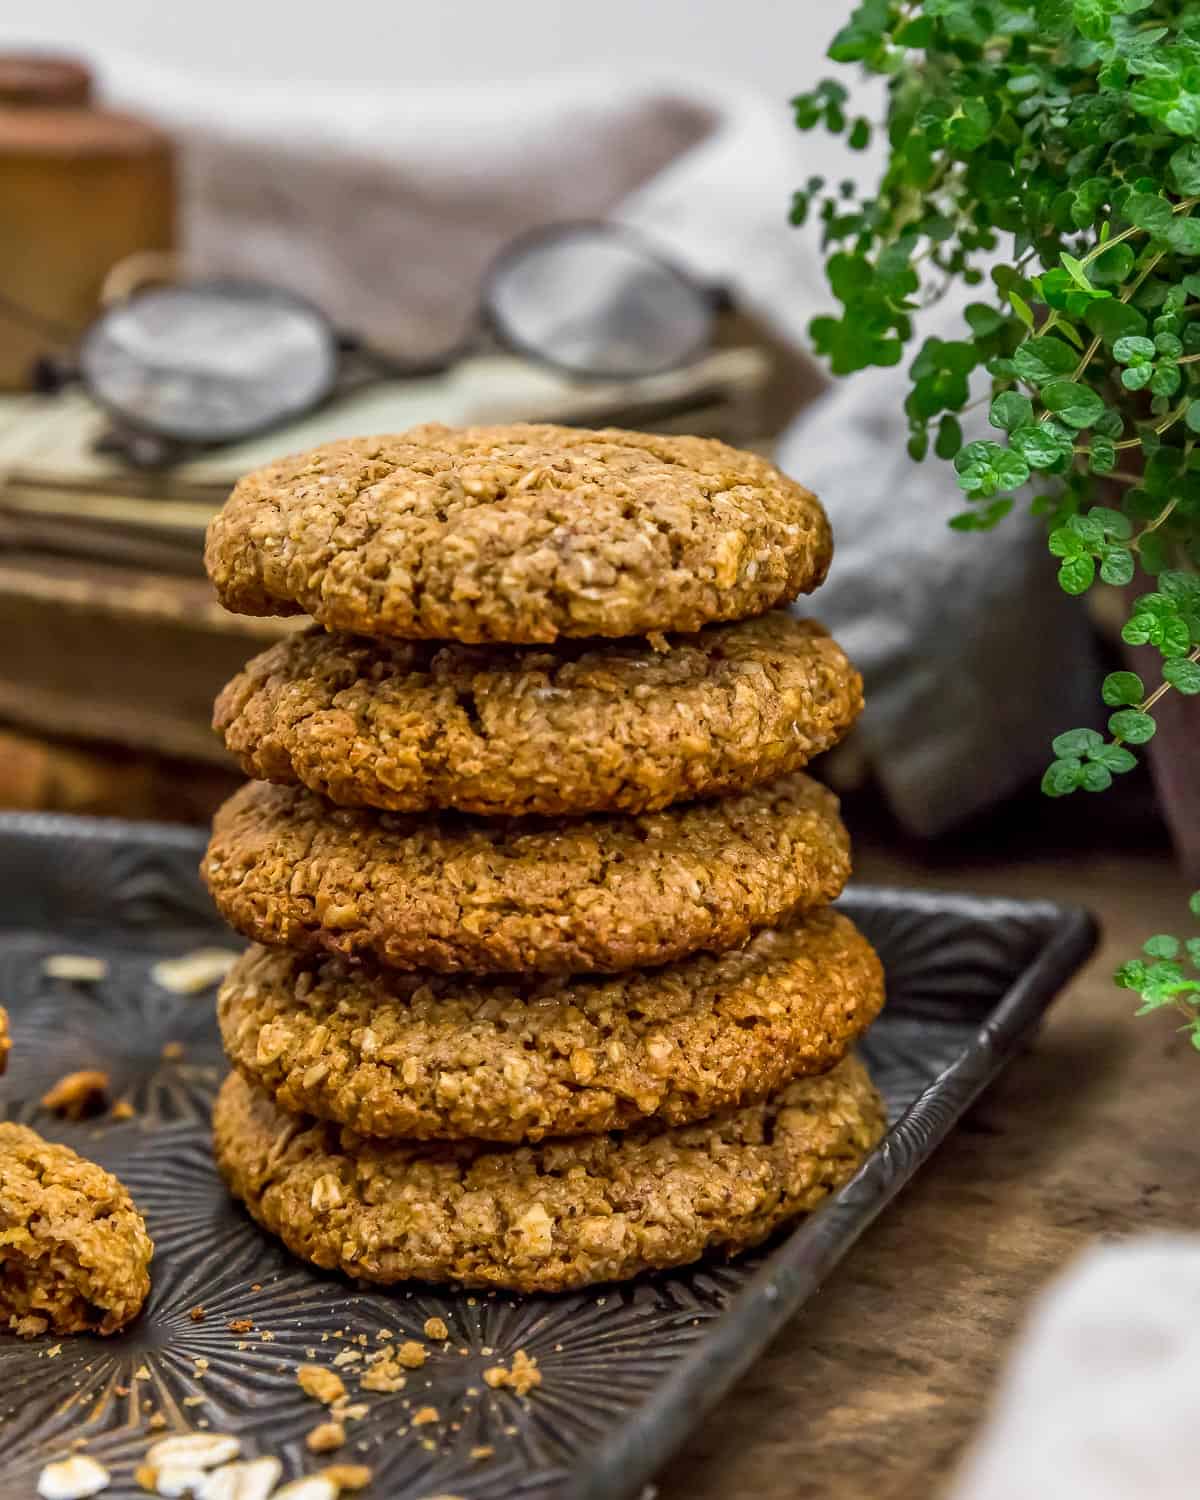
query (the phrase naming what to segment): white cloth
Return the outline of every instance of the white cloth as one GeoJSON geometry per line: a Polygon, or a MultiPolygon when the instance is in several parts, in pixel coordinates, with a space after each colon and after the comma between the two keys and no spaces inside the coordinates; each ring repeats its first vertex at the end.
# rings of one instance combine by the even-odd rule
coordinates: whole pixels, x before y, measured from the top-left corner
{"type": "Polygon", "coordinates": [[[1007,1373],[990,1422],[965,1465],[950,1500],[1194,1500],[1198,1490],[1195,1423],[1200,1387],[1200,1239],[1162,1236],[1090,1251],[1041,1299],[1007,1373]]]}

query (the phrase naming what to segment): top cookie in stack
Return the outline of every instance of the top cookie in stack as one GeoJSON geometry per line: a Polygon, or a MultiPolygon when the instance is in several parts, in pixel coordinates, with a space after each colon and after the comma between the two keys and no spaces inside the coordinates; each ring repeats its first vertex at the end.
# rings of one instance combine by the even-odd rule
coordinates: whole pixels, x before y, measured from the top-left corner
{"type": "Polygon", "coordinates": [[[259,655],[219,696],[214,723],[254,781],[219,812],[203,873],[224,916],[258,944],[231,973],[219,1002],[225,1046],[238,1071],[217,1104],[218,1157],[236,1193],[299,1253],[364,1277],[439,1276],[526,1288],[571,1285],[691,1258],[710,1244],[749,1245],[850,1174],[883,1125],[878,1100],[857,1063],[839,1061],[883,1001],[879,962],[845,917],[825,910],[849,876],[849,843],[833,796],[799,769],[845,734],[862,705],[859,677],[821,627],[779,608],[823,581],[832,550],[828,523],[816,497],[760,459],[709,440],[525,425],[455,431],[431,425],[398,436],[340,441],[243,479],[210,529],[206,565],[226,607],[251,614],[309,613],[318,624],[259,655]],[[549,1149],[578,1153],[622,1220],[619,1246],[579,1237],[583,1203],[550,1204],[544,1256],[494,1230],[525,1210],[549,1149]],[[665,1205],[649,1189],[669,1156],[691,1164],[738,1140],[739,1203],[712,1217],[704,1175],[688,1164],[665,1205]],[[433,1247],[398,1208],[422,1173],[438,1174],[448,1228],[433,1247]],[[356,1199],[355,1178],[390,1184],[397,1212],[382,1215],[356,1199]],[[487,1180],[492,1204],[474,1229],[452,1205],[487,1180]],[[273,1147],[304,1111],[307,1146],[287,1167],[273,1147]],[[337,1209],[319,1203],[318,1178],[338,1180],[337,1209]],[[799,1133],[773,1143],[781,1111],[799,1133]],[[520,1145],[571,1132],[573,1141],[520,1145]]]}

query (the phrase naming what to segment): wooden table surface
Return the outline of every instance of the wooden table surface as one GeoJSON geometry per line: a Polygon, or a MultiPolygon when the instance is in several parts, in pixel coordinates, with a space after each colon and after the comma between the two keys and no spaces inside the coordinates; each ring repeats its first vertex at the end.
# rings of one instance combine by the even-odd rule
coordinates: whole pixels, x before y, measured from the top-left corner
{"type": "Polygon", "coordinates": [[[1200,1140],[1194,1127],[1200,1088],[1200,1057],[1161,1016],[1134,1021],[1132,997],[1111,985],[1110,972],[1154,931],[1185,929],[1187,885],[1164,853],[1016,859],[989,865],[973,859],[926,868],[859,841],[856,878],[1079,902],[1097,912],[1105,931],[1099,955],[1057,1002],[1031,1050],[1017,1060],[832,1275],[813,1304],[777,1340],[658,1479],[659,1500],[924,1500],[941,1494],[977,1424],[1033,1295],[1078,1251],[1096,1239],[1147,1230],[1195,1229],[1200,1221],[1200,1140]]]}

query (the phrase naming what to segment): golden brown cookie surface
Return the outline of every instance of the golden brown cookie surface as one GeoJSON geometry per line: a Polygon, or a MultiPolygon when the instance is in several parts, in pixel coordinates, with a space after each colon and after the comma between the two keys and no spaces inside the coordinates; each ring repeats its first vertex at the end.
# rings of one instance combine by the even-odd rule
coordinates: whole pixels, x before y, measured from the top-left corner
{"type": "Polygon", "coordinates": [[[655,813],[564,819],[485,820],[454,814],[416,816],[334,808],[308,791],[251,782],[219,809],[202,871],[220,912],[243,935],[268,945],[370,958],[389,967],[447,972],[609,972],[675,961],[699,950],[719,952],[796,911],[826,904],[839,894],[850,872],[848,838],[833,794],[801,772],[735,797],[680,805],[655,813]]]}
{"type": "Polygon", "coordinates": [[[430,424],[398,435],[344,440],[278,462],[244,477],[209,528],[205,563],[222,602],[233,611],[257,615],[308,613],[328,628],[371,636],[487,642],[548,642],[564,636],[623,636],[681,630],[764,612],[820,585],[833,552],[828,522],[816,497],[761,458],[709,439],[525,425],[453,429],[430,424]]]}
{"type": "Polygon", "coordinates": [[[782,929],[761,931],[741,950],[608,977],[485,980],[393,971],[364,972],[336,959],[306,959],[282,950],[254,948],[241,958],[222,986],[218,1008],[226,1054],[250,1081],[266,1089],[283,1109],[341,1123],[367,1136],[511,1141],[626,1128],[651,1115],[664,1124],[682,1124],[770,1094],[797,1075],[818,1073],[837,1063],[883,1002],[883,975],[877,957],[846,916],[825,909],[782,929]]]}
{"type": "Polygon", "coordinates": [[[115,1332],[136,1317],[150,1288],[149,1265],[154,1250],[143,1221],[124,1186],[108,1172],[64,1146],[49,1143],[25,1126],[0,1122],[0,1325],[26,1337],[44,1333],[115,1332]]]}
{"type": "Polygon", "coordinates": [[[281,641],[250,662],[217,699],[214,725],[249,775],[283,784],[302,784],[338,804],[412,812],[448,808],[484,815],[543,814],[655,810],[675,801],[739,791],[799,768],[840,740],[862,707],[861,680],[835,642],[813,621],[776,613],[669,639],[669,649],[657,651],[645,640],[557,644],[553,647],[476,647],[442,643],[378,642],[314,630],[281,641]]]}
{"type": "Polygon", "coordinates": [[[850,1178],[887,1128],[882,1103],[860,1062],[849,1057],[826,1075],[794,1081],[765,1101],[691,1125],[665,1129],[648,1124],[616,1136],[579,1136],[515,1148],[461,1143],[368,1142],[344,1129],[286,1115],[236,1073],[224,1083],[214,1110],[215,1149],[221,1173],[255,1218],[302,1259],[381,1284],[413,1279],[551,1292],[637,1275],[640,1271],[689,1263],[709,1251],[733,1252],[755,1245],[788,1219],[812,1209],[850,1178]]]}

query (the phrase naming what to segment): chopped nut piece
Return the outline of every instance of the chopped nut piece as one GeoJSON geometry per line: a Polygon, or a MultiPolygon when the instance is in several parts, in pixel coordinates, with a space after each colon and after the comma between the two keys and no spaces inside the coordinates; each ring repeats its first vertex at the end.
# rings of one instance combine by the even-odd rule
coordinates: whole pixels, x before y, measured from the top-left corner
{"type": "Polygon", "coordinates": [[[493,1389],[507,1387],[511,1389],[519,1396],[524,1396],[542,1383],[542,1376],[537,1367],[537,1359],[526,1355],[525,1350],[517,1350],[512,1359],[510,1370],[501,1365],[488,1368],[483,1373],[483,1379],[493,1389]]]}
{"type": "Polygon", "coordinates": [[[443,1319],[434,1315],[424,1322],[424,1332],[427,1338],[437,1341],[445,1341],[449,1336],[449,1330],[443,1319]]]}
{"type": "Polygon", "coordinates": [[[41,1098],[41,1107],[59,1114],[70,1120],[80,1120],[98,1112],[106,1106],[110,1075],[100,1070],[80,1070],[62,1076],[41,1098]]]}
{"type": "Polygon", "coordinates": [[[356,1492],[365,1488],[371,1481],[373,1472],[368,1466],[360,1464],[340,1464],[331,1466],[321,1471],[321,1477],[325,1478],[337,1488],[339,1492],[356,1492]]]}
{"type": "Polygon", "coordinates": [[[411,1424],[415,1427],[438,1422],[440,1419],[438,1409],[429,1405],[418,1408],[411,1418],[411,1424]]]}
{"type": "Polygon", "coordinates": [[[232,950],[213,948],[200,948],[174,959],[160,961],[151,968],[151,976],[155,983],[175,994],[195,994],[210,987],[225,977],[238,955],[232,950]]]}
{"type": "Polygon", "coordinates": [[[421,1344],[411,1339],[400,1344],[395,1350],[395,1359],[402,1366],[408,1369],[419,1369],[425,1364],[427,1357],[427,1352],[421,1344]]]}
{"type": "Polygon", "coordinates": [[[345,1396],[346,1390],[343,1380],[332,1370],[312,1364],[300,1365],[297,1374],[297,1381],[305,1394],[325,1405],[329,1405],[345,1396]]]}
{"type": "Polygon", "coordinates": [[[154,1492],[167,1500],[180,1500],[186,1496],[194,1496],[202,1487],[205,1481],[205,1471],[187,1464],[171,1464],[155,1470],[154,1492]]]}
{"type": "Polygon", "coordinates": [[[306,1439],[306,1445],[310,1452],[321,1453],[333,1451],[342,1446],[346,1440],[345,1428],[340,1422],[328,1421],[319,1424],[308,1432],[306,1439]]]}
{"type": "Polygon", "coordinates": [[[253,1330],[255,1325],[253,1319],[248,1317],[242,1317],[229,1320],[227,1324],[227,1330],[237,1335],[248,1333],[253,1330]]]}
{"type": "Polygon", "coordinates": [[[84,1500],[101,1492],[111,1482],[108,1470],[94,1458],[79,1453],[68,1458],[45,1466],[38,1479],[37,1494],[44,1500],[84,1500]]]}
{"type": "Polygon", "coordinates": [[[239,1461],[226,1464],[208,1474],[198,1495],[198,1500],[268,1500],[282,1473],[282,1463],[274,1456],[265,1456],[252,1461],[239,1461]]]}
{"type": "Polygon", "coordinates": [[[169,1467],[207,1470],[228,1462],[237,1457],[240,1450],[240,1441],[236,1436],[214,1433],[190,1433],[177,1435],[161,1440],[150,1447],[145,1456],[146,1464],[161,1471],[169,1467]]]}
{"type": "Polygon", "coordinates": [[[336,1485],[323,1474],[302,1477],[290,1482],[275,1492],[271,1500],[337,1500],[338,1492],[336,1485]]]}
{"type": "Polygon", "coordinates": [[[104,959],[83,955],[62,954],[47,957],[42,962],[42,973],[48,977],[83,982],[94,982],[104,979],[108,973],[108,964],[104,959]]]}

